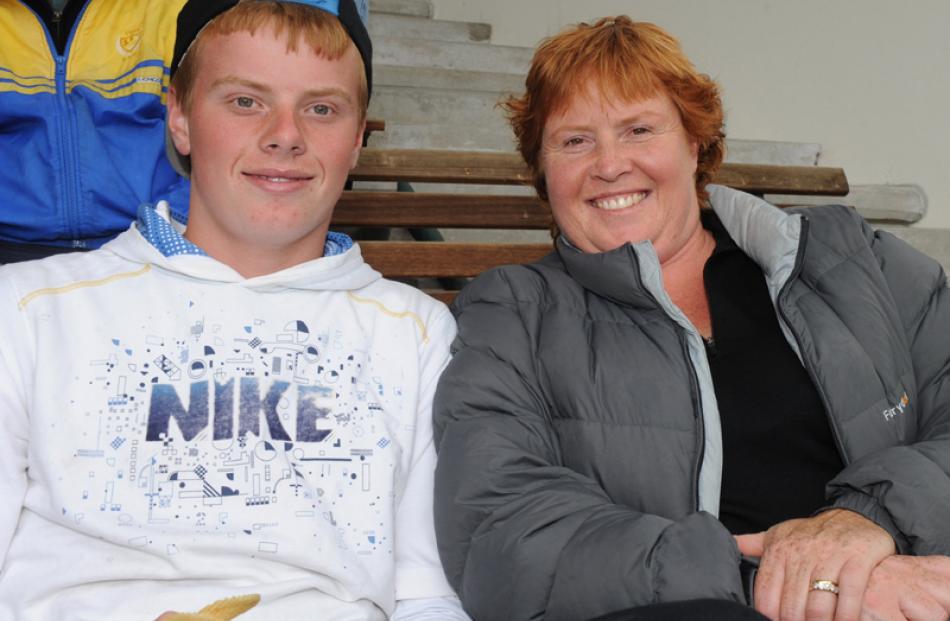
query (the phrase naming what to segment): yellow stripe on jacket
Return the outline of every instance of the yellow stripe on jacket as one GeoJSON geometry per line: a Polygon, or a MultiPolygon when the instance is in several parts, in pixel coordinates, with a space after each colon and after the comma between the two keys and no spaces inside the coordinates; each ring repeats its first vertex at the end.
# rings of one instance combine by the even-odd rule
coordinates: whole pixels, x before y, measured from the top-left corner
{"type": "Polygon", "coordinates": [[[42,24],[32,12],[19,2],[5,2],[0,2],[0,54],[0,92],[14,91],[29,94],[40,92],[55,92],[55,64],[42,24]]]}
{"type": "Polygon", "coordinates": [[[162,90],[167,81],[163,68],[170,65],[173,52],[177,18],[185,0],[154,0],[147,2],[98,2],[93,0],[83,16],[75,32],[66,77],[71,87],[94,84],[94,90],[110,98],[137,92],[153,93],[163,97],[162,90]],[[142,67],[147,62],[153,66],[142,67]]]}

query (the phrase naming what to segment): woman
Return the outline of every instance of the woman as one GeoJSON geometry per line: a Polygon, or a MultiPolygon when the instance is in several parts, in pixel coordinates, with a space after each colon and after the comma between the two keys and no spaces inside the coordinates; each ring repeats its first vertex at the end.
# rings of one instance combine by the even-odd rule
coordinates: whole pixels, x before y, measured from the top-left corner
{"type": "Polygon", "coordinates": [[[523,96],[507,103],[520,149],[559,230],[553,254],[530,266],[510,266],[484,274],[462,292],[453,307],[460,326],[453,360],[439,383],[435,411],[439,459],[435,513],[442,560],[450,578],[474,619],[582,619],[646,604],[707,598],[745,603],[739,553],[762,558],[754,590],[756,609],[773,619],[850,619],[915,606],[937,619],[950,612],[945,558],[907,557],[950,553],[950,296],[941,267],[888,234],[876,233],[844,206],[785,213],[754,197],[708,183],[723,159],[723,110],[715,82],[697,72],[673,38],[655,26],[618,17],[580,25],[545,42],[535,55],[523,96]],[[895,582],[916,574],[914,602],[895,582]]]}

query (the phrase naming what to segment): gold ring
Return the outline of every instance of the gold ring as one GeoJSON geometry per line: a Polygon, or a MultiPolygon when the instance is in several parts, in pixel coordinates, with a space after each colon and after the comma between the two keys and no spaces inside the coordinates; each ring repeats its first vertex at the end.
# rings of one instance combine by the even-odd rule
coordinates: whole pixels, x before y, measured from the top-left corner
{"type": "Polygon", "coordinates": [[[839,588],[837,583],[831,580],[814,580],[811,584],[810,591],[822,591],[831,593],[837,595],[839,592],[839,588]]]}

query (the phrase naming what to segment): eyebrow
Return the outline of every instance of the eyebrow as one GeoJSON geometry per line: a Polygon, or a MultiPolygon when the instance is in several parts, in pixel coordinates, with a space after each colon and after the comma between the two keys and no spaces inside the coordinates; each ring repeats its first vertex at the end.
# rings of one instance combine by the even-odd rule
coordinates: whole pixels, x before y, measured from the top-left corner
{"type": "MultiPolygon", "coordinates": [[[[651,121],[657,121],[666,119],[665,114],[651,110],[645,110],[635,114],[627,116],[613,123],[611,127],[620,128],[625,127],[632,124],[646,120],[651,121]]],[[[586,124],[579,124],[575,125],[567,125],[554,129],[551,133],[583,131],[589,130],[590,126],[586,124]]]]}
{"type": "MultiPolygon", "coordinates": [[[[210,90],[215,90],[222,87],[233,86],[239,86],[259,92],[270,93],[273,89],[264,84],[235,76],[226,76],[217,80],[211,84],[210,90]]],[[[327,87],[325,88],[311,89],[304,92],[304,98],[309,98],[331,96],[336,96],[341,98],[350,103],[354,102],[353,97],[346,91],[337,87],[327,87]]]]}

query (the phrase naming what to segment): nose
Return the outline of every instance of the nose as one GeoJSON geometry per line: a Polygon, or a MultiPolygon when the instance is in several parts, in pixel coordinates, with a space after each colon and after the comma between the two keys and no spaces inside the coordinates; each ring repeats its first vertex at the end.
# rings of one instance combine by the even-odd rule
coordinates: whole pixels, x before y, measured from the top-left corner
{"type": "Polygon", "coordinates": [[[293,109],[275,109],[271,114],[264,129],[260,143],[262,150],[279,155],[300,155],[306,152],[306,143],[300,124],[300,120],[293,109]]]}
{"type": "Polygon", "coordinates": [[[619,178],[631,170],[632,164],[629,155],[616,140],[603,140],[598,143],[594,153],[594,159],[591,169],[591,175],[598,179],[606,181],[613,181],[619,178]]]}

